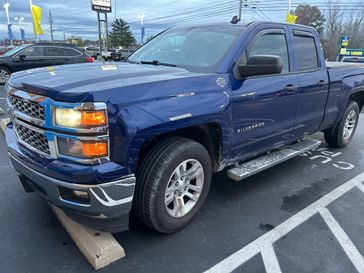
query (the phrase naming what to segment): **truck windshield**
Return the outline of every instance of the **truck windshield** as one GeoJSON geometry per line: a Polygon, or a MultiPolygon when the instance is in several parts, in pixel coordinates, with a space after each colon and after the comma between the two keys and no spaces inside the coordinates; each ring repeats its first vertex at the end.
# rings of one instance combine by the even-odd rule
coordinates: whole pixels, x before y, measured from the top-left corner
{"type": "Polygon", "coordinates": [[[198,26],[200,27],[179,28],[168,30],[154,38],[129,57],[129,61],[133,63],[138,63],[154,65],[161,65],[181,67],[194,72],[214,72],[227,53],[229,49],[245,29],[240,26],[198,26]]]}

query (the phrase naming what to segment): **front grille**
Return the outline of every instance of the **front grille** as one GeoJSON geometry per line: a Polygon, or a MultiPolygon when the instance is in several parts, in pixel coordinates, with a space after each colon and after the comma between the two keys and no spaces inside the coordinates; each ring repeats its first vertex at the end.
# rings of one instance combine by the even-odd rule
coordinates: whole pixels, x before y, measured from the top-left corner
{"type": "Polygon", "coordinates": [[[50,155],[50,152],[48,142],[46,136],[38,132],[34,131],[19,124],[14,124],[17,135],[20,140],[39,151],[40,151],[46,154],[50,155]]]}
{"type": "Polygon", "coordinates": [[[27,115],[38,119],[43,120],[45,115],[44,107],[40,105],[36,102],[31,101],[18,97],[10,95],[9,98],[11,105],[18,111],[27,115]]]}

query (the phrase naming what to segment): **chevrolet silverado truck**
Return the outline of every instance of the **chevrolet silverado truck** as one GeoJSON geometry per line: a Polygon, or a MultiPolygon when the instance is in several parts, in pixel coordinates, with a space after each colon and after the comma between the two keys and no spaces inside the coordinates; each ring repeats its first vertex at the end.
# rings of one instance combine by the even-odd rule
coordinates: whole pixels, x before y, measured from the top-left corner
{"type": "Polygon", "coordinates": [[[61,208],[75,220],[100,230],[121,231],[128,229],[130,212],[134,213],[148,226],[162,233],[172,233],[187,226],[201,209],[208,195],[212,174],[226,169],[228,177],[238,181],[320,145],[320,141],[307,137],[317,132],[324,132],[326,142],[331,146],[344,147],[352,140],[364,102],[364,66],[359,64],[341,63],[326,63],[317,32],[309,27],[268,22],[255,22],[247,24],[207,24],[180,26],[163,32],[131,55],[125,63],[91,63],[34,69],[12,74],[6,86],[8,107],[12,122],[7,125],[6,138],[10,159],[26,192],[36,191],[52,204],[61,208]]]}

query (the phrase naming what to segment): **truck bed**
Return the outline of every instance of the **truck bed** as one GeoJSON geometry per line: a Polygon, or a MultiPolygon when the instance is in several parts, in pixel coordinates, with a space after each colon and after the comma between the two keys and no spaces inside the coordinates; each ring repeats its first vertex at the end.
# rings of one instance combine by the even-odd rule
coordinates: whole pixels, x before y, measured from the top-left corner
{"type": "Polygon", "coordinates": [[[364,67],[364,63],[358,63],[340,62],[326,62],[326,66],[328,69],[332,69],[349,68],[356,68],[363,69],[364,67]]]}

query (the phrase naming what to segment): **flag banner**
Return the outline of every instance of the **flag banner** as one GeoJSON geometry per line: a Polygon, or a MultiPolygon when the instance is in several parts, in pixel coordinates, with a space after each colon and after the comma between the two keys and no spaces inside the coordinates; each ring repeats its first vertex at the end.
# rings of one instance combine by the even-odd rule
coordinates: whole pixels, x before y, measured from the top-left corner
{"type": "Polygon", "coordinates": [[[8,24],[8,34],[9,40],[14,40],[14,36],[12,30],[12,24],[8,24]]]}
{"type": "Polygon", "coordinates": [[[291,24],[295,24],[297,19],[297,16],[293,15],[294,14],[289,14],[288,16],[287,14],[286,22],[291,24]]]}
{"type": "Polygon", "coordinates": [[[25,31],[22,27],[21,29],[21,40],[24,41],[25,39],[25,31]]]}
{"type": "Polygon", "coordinates": [[[36,35],[42,35],[43,33],[42,27],[41,26],[42,12],[42,8],[38,7],[40,6],[32,5],[32,15],[33,19],[34,29],[36,35]]]}
{"type": "Polygon", "coordinates": [[[145,27],[142,27],[141,30],[141,43],[145,42],[144,41],[145,33],[145,27]]]}

